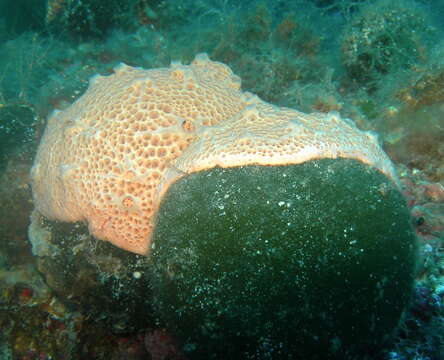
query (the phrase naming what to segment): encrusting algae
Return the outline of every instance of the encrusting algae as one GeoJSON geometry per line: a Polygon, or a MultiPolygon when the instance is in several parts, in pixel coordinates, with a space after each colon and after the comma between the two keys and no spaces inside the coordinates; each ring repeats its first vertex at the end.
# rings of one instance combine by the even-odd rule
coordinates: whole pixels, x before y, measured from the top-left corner
{"type": "Polygon", "coordinates": [[[146,70],[119,64],[113,75],[92,77],[87,92],[66,110],[54,112],[50,117],[31,172],[34,201],[37,210],[50,219],[69,222],[87,221],[92,234],[121,248],[139,254],[148,254],[154,222],[161,199],[171,184],[187,174],[216,167],[228,168],[249,165],[278,165],[299,164],[310,160],[326,158],[345,158],[358,160],[375,168],[397,183],[397,178],[390,160],[380,147],[374,134],[358,130],[351,121],[341,119],[338,114],[305,114],[292,109],[274,106],[263,101],[253,94],[240,91],[241,82],[228,66],[210,60],[206,54],[198,54],[190,66],[174,63],[170,67],[146,70]]]}

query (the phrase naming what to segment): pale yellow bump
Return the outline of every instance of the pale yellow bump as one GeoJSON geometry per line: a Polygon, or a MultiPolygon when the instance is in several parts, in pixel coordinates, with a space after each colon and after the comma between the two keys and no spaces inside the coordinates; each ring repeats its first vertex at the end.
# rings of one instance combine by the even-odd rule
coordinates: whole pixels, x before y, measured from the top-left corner
{"type": "Polygon", "coordinates": [[[65,181],[68,179],[70,179],[75,172],[78,167],[79,166],[77,166],[70,164],[63,164],[59,166],[59,174],[61,178],[65,181]]]}
{"type": "Polygon", "coordinates": [[[83,127],[78,125],[74,125],[72,126],[66,127],[64,131],[64,135],[67,137],[72,137],[76,136],[84,131],[86,129],[83,127]]]}

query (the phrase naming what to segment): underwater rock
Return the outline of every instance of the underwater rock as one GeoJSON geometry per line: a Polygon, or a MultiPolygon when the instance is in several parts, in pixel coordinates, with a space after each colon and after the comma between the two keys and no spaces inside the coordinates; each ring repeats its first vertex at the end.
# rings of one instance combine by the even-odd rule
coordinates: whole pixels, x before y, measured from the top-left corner
{"type": "Polygon", "coordinates": [[[31,214],[31,223],[28,231],[38,269],[43,276],[47,285],[70,310],[75,313],[79,312],[96,322],[104,324],[112,334],[127,334],[145,328],[150,327],[154,325],[150,284],[148,276],[148,259],[122,250],[112,246],[108,243],[91,239],[86,227],[81,224],[58,223],[49,221],[36,211],[31,214]]]}
{"type": "Polygon", "coordinates": [[[36,121],[36,115],[31,107],[15,105],[6,105],[0,104],[0,170],[3,171],[7,164],[8,159],[10,158],[13,151],[32,141],[35,133],[34,128],[36,121]]]}
{"type": "Polygon", "coordinates": [[[424,49],[433,38],[434,29],[426,11],[415,1],[408,0],[401,2],[381,0],[371,2],[363,3],[359,10],[354,13],[344,29],[342,36],[342,62],[350,81],[355,82],[363,86],[367,86],[369,90],[374,90],[377,82],[382,80],[384,75],[394,70],[409,67],[424,60],[426,56],[424,49]]]}
{"type": "Polygon", "coordinates": [[[0,196],[1,200],[0,213],[0,239],[0,267],[7,268],[16,264],[23,264],[33,259],[29,250],[29,243],[27,237],[27,230],[29,223],[29,215],[33,207],[31,189],[29,185],[29,170],[32,162],[28,145],[22,144],[15,149],[13,153],[8,153],[7,163],[4,170],[0,170],[0,196]]]}
{"type": "Polygon", "coordinates": [[[48,0],[46,5],[45,24],[51,32],[56,33],[61,31],[67,33],[67,35],[73,38],[87,39],[92,38],[102,38],[114,27],[121,27],[126,23],[131,23],[131,16],[132,12],[130,10],[133,4],[131,2],[124,2],[111,0],[107,2],[105,7],[103,2],[96,0],[85,0],[81,1],[65,0],[48,0]]]}

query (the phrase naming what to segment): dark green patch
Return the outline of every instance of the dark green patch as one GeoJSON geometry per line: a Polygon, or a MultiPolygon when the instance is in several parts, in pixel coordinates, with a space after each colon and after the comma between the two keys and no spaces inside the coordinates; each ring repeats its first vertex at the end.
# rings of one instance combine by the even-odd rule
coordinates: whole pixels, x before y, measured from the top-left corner
{"type": "Polygon", "coordinates": [[[408,210],[401,194],[387,178],[374,169],[353,160],[315,160],[300,165],[268,167],[254,166],[226,169],[217,168],[192,174],[180,180],[170,188],[161,205],[153,240],[153,290],[157,311],[163,322],[179,336],[190,359],[295,359],[355,358],[376,351],[390,338],[410,297],[414,273],[416,248],[414,235],[411,230],[408,210]]]}
{"type": "Polygon", "coordinates": [[[0,104],[0,170],[3,170],[10,154],[14,149],[32,141],[35,133],[34,129],[36,117],[35,114],[31,108],[25,106],[15,105],[4,105],[0,104]]]}

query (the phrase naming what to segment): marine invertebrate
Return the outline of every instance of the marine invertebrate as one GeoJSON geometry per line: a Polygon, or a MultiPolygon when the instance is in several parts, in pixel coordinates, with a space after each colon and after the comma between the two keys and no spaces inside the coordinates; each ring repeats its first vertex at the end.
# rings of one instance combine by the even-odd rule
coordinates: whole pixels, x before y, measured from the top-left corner
{"type": "Polygon", "coordinates": [[[138,1],[129,1],[124,3],[117,1],[109,1],[106,7],[101,2],[96,0],[75,1],[71,0],[48,0],[46,3],[46,14],[44,19],[45,23],[49,30],[56,33],[62,29],[69,36],[76,38],[103,37],[113,26],[118,27],[123,26],[122,18],[126,15],[132,14],[132,7],[138,3],[138,1]]]}
{"type": "Polygon", "coordinates": [[[156,317],[178,341],[185,356],[195,359],[279,359],[302,358],[307,359],[364,357],[370,348],[379,348],[389,340],[409,300],[413,282],[416,247],[408,213],[392,164],[373,134],[359,131],[351,121],[341,119],[338,114],[305,114],[292,109],[276,107],[240,89],[240,79],[226,66],[200,53],[190,65],[173,64],[168,68],[146,70],[120,65],[111,76],[93,78],[86,93],[69,108],[50,117],[32,169],[33,194],[37,210],[48,218],[66,221],[87,221],[92,234],[130,251],[149,255],[149,277],[156,317]]]}
{"type": "Polygon", "coordinates": [[[345,158],[356,159],[377,168],[396,182],[396,177],[391,163],[371,133],[360,132],[350,121],[343,120],[336,114],[304,114],[295,110],[276,107],[247,92],[240,91],[240,79],[225,65],[210,60],[202,54],[197,56],[191,65],[172,64],[169,68],[146,70],[120,65],[109,77],[97,76],[91,79],[87,92],[64,112],[55,111],[49,119],[32,170],[32,181],[34,200],[37,209],[48,218],[64,221],[87,221],[92,234],[127,250],[142,254],[148,253],[156,213],[161,199],[171,184],[187,174],[216,167],[233,167],[251,165],[274,165],[297,164],[319,158],[345,158]]]}

